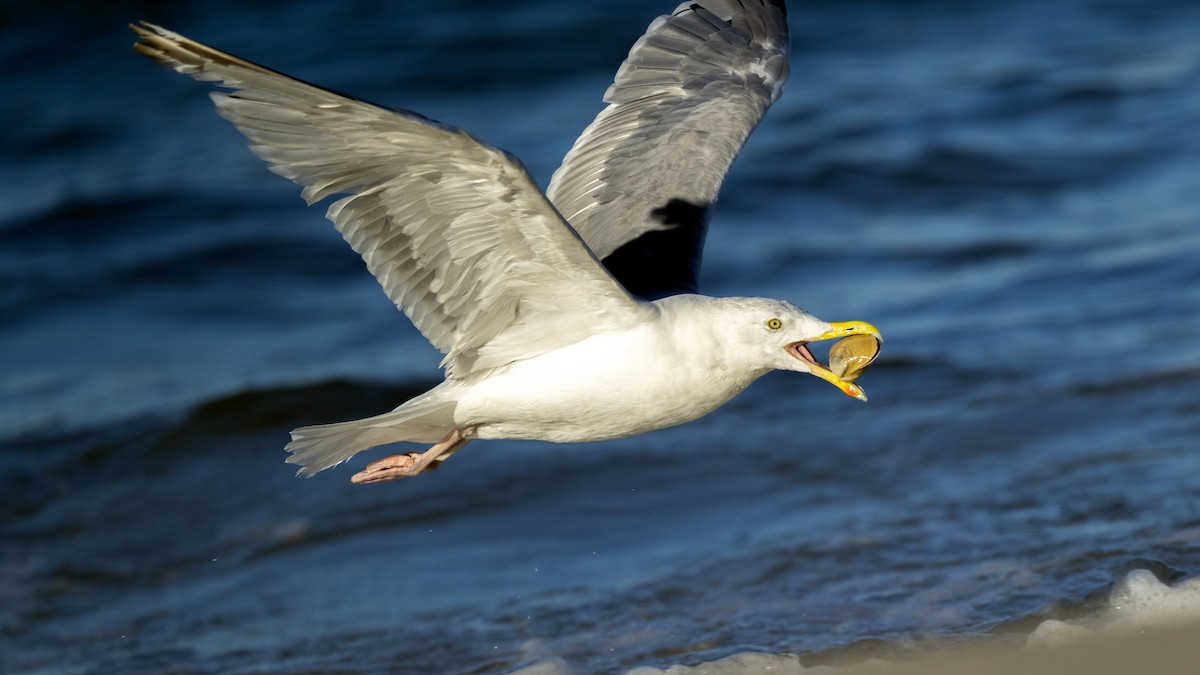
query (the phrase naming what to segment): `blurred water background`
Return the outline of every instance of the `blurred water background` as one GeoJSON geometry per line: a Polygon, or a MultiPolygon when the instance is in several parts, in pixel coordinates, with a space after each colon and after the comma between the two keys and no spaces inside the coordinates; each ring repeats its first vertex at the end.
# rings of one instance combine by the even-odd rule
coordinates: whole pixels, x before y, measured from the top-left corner
{"type": "Polygon", "coordinates": [[[313,82],[460,126],[522,158],[543,184],[593,114],[622,57],[669,0],[392,3],[314,1],[118,2],[0,3],[0,480],[0,670],[7,672],[502,672],[545,662],[587,673],[706,661],[742,652],[797,653],[808,666],[903,652],[917,644],[1019,633],[1073,608],[1128,567],[1152,567],[1166,580],[1200,570],[1200,4],[1188,0],[818,1],[791,4],[792,81],[733,168],[712,223],[701,286],[709,294],[784,297],[829,320],[868,319],[887,335],[883,358],[861,381],[872,400],[864,406],[812,377],[772,374],[712,416],[678,428],[616,442],[571,446],[510,442],[473,444],[435,475],[378,486],[351,486],[348,475],[378,453],[303,481],[282,461],[289,428],[382,413],[438,379],[438,355],[391,304],[329,223],[244,148],[244,140],[215,114],[202,86],[137,58],[125,23],[143,18],[313,82]]]}

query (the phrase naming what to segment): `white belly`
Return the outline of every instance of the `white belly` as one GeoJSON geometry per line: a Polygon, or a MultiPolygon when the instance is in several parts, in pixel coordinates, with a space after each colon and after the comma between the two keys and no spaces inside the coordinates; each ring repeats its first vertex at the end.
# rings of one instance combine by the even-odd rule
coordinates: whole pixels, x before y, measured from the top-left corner
{"type": "Polygon", "coordinates": [[[625,333],[594,336],[574,345],[513,364],[508,369],[463,389],[455,414],[456,424],[477,424],[479,438],[537,439],[558,442],[577,442],[617,438],[672,426],[698,418],[720,406],[757,379],[758,374],[732,373],[718,365],[697,363],[685,352],[655,334],[657,326],[647,326],[625,333]]]}

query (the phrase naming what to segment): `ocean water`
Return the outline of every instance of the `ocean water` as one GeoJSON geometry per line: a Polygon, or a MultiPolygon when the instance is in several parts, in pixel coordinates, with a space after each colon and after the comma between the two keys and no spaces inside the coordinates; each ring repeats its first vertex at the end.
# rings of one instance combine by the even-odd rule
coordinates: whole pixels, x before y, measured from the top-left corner
{"type": "Polygon", "coordinates": [[[292,427],[382,413],[438,380],[438,355],[390,303],[322,214],[252,156],[195,83],[136,57],[126,24],[143,18],[301,78],[462,127],[522,158],[542,183],[601,105],[600,97],[631,43],[674,2],[298,2],[0,4],[0,157],[0,601],[0,671],[19,673],[488,672],[627,673],[742,659],[794,660],[806,669],[896,658],[939,645],[1027,639],[1096,613],[1097,599],[1152,572],[1161,584],[1192,585],[1200,565],[1200,4],[1183,0],[854,1],[792,3],[792,80],[733,168],[713,219],[701,284],[708,294],[784,297],[829,320],[868,319],[886,334],[882,358],[860,381],[872,399],[862,405],[812,377],[771,374],[718,412],[689,425],[620,441],[571,446],[510,442],[475,443],[431,476],[375,486],[351,486],[349,475],[379,452],[302,481],[281,450],[292,427]]]}

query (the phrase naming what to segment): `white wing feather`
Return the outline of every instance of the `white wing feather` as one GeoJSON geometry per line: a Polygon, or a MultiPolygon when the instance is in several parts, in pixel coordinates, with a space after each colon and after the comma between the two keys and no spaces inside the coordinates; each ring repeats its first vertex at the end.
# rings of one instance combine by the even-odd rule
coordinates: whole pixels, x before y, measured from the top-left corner
{"type": "Polygon", "coordinates": [[[327,216],[363,259],[387,295],[443,354],[448,377],[459,378],[571,344],[592,334],[634,325],[655,309],[632,298],[606,271],[538,189],[518,160],[462,131],[406,111],[389,110],[305,83],[149,24],[133,28],[142,37],[137,51],[193,77],[236,91],[211,94],[219,112],[252,141],[252,151],[269,163],[271,170],[304,186],[303,196],[310,204],[335,194],[348,194],[329,206],[327,216]]]}
{"type": "Polygon", "coordinates": [[[788,35],[783,2],[762,0],[705,0],[681,4],[671,16],[658,17],[633,47],[603,99],[609,103],[576,142],[553,177],[545,194],[602,260],[624,244],[650,231],[670,227],[652,214],[672,200],[682,200],[706,209],[714,203],[728,168],[770,104],[777,99],[788,76],[788,35]]]}

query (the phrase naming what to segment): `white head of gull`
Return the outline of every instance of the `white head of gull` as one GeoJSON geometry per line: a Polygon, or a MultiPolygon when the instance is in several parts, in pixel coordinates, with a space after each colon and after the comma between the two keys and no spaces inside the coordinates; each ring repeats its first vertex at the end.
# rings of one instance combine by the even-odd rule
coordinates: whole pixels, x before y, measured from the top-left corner
{"type": "Polygon", "coordinates": [[[432,443],[429,449],[378,459],[351,478],[356,483],[391,480],[430,471],[474,438],[580,442],[624,437],[687,422],[714,410],[771,369],[810,373],[865,401],[862,389],[820,364],[806,344],[851,335],[881,336],[866,322],[827,323],[786,302],[760,298],[713,298],[697,294],[696,276],[709,216],[729,166],[767,109],[779,96],[788,74],[786,11],[782,0],[704,0],[682,4],[670,15],[657,18],[633,47],[604,98],[608,105],[581,135],[543,193],[518,159],[458,129],[404,110],[388,109],[291,78],[149,23],[136,26],[138,52],[198,80],[214,82],[226,90],[211,94],[219,113],[251,141],[251,149],[277,173],[297,182],[309,204],[337,195],[326,215],[363,259],[385,292],[444,357],[445,381],[387,413],[366,419],[295,429],[287,448],[301,475],[310,476],[374,446],[397,442],[432,443]]]}

